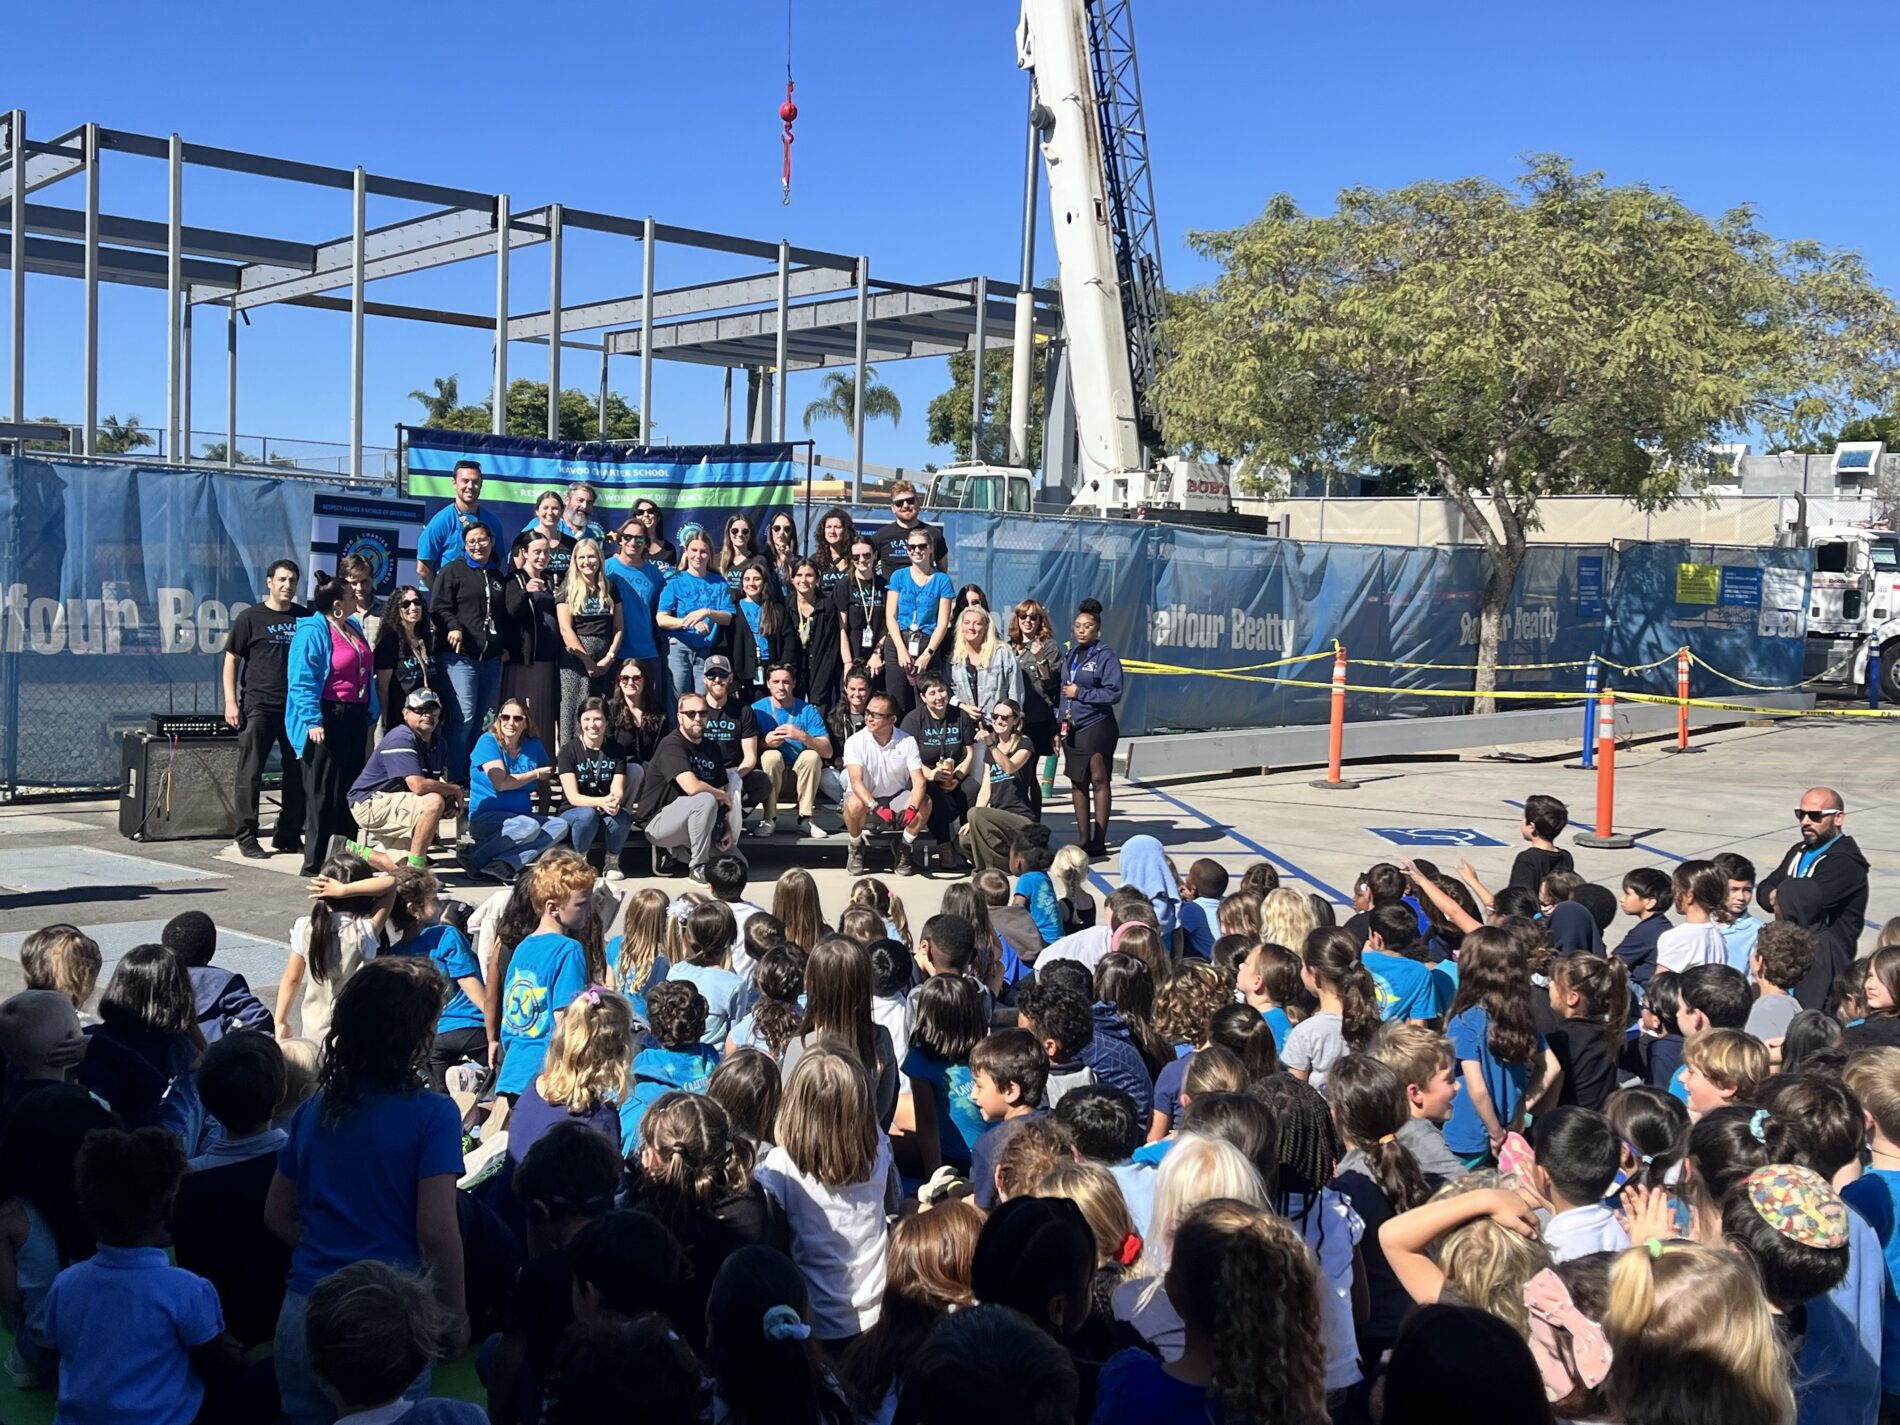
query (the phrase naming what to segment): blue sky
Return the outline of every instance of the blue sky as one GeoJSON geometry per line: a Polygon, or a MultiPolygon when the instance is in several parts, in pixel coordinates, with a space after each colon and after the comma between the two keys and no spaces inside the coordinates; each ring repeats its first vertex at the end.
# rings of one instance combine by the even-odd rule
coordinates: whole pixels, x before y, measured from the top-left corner
{"type": "MultiPolygon", "coordinates": [[[[870,256],[874,275],[914,283],[1017,271],[1025,81],[1015,69],[1011,0],[797,0],[792,23],[799,117],[792,206],[780,206],[777,106],[783,96],[786,10],[782,0],[729,0],[724,4],[365,5],[348,0],[316,10],[201,0],[182,10],[143,4],[21,4],[10,18],[0,105],[24,107],[37,137],[83,121],[512,195],[517,209],[550,201],[870,256]],[[106,35],[109,64],[86,58],[91,39],[106,35]]],[[[1769,231],[1861,250],[1884,285],[1900,285],[1894,136],[1881,104],[1885,57],[1900,48],[1900,6],[1847,2],[1803,12],[1758,3],[1603,4],[1592,7],[1138,0],[1137,29],[1170,286],[1205,277],[1184,235],[1247,221],[1276,190],[1323,210],[1341,187],[1480,173],[1507,178],[1524,152],[1553,149],[1619,180],[1667,186],[1707,213],[1749,201],[1769,231]]],[[[245,331],[239,425],[246,432],[337,441],[348,436],[346,317],[267,307],[245,331]]],[[[469,399],[487,389],[488,340],[481,332],[372,320],[368,325],[367,440],[380,444],[419,410],[405,392],[458,371],[469,399]]],[[[117,287],[105,297],[101,411],[164,420],[163,295],[117,287]]],[[[257,180],[194,173],[186,193],[187,222],[311,240],[348,232],[348,193],[309,192],[292,203],[257,180]]],[[[29,415],[79,416],[79,284],[38,276],[29,282],[29,415]]],[[[880,367],[905,404],[903,423],[866,432],[870,460],[912,466],[948,455],[924,441],[925,406],[949,381],[941,359],[880,367]]],[[[719,439],[722,383],[715,369],[659,363],[654,425],[673,442],[719,439]]],[[[591,235],[569,241],[565,293],[570,303],[638,291],[638,244],[591,235]]],[[[373,298],[484,311],[492,306],[492,259],[372,286],[373,298]]],[[[163,165],[116,157],[103,169],[106,211],[163,217],[163,165]]],[[[197,427],[223,426],[222,328],[215,319],[197,353],[197,427]]],[[[657,271],[661,287],[754,270],[665,247],[657,271]]],[[[546,306],[546,249],[528,249],[513,265],[517,312],[546,306]]],[[[563,385],[595,386],[598,358],[569,352],[563,385]]],[[[512,375],[546,375],[543,351],[515,346],[512,375]]],[[[820,377],[796,374],[790,389],[794,428],[820,377]]],[[[616,360],[615,388],[637,392],[637,363],[616,360]]],[[[837,426],[818,428],[821,451],[849,453],[837,426]]],[[[77,206],[75,179],[41,199],[77,206]]],[[[373,203],[371,224],[417,210],[373,203]]],[[[1046,238],[1038,276],[1054,273],[1046,238]]]]}

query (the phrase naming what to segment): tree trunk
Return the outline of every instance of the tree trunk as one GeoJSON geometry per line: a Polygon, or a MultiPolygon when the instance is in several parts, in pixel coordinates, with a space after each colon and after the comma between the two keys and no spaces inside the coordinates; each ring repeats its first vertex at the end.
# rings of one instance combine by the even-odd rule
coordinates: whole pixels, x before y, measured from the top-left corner
{"type": "Polygon", "coordinates": [[[1525,539],[1519,531],[1515,538],[1508,536],[1487,549],[1487,573],[1482,596],[1477,665],[1474,683],[1475,698],[1473,711],[1481,714],[1497,711],[1496,700],[1489,695],[1495,691],[1498,658],[1516,577],[1525,556],[1525,539]]]}

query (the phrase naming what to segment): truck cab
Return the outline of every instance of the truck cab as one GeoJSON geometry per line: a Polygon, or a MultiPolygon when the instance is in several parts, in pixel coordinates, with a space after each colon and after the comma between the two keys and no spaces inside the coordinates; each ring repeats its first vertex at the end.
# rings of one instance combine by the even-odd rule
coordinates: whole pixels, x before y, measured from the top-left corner
{"type": "Polygon", "coordinates": [[[1866,685],[1870,654],[1878,653],[1882,702],[1900,702],[1900,533],[1852,526],[1820,526],[1809,531],[1806,542],[1813,555],[1808,614],[1807,677],[1829,675],[1824,681],[1866,685]]]}
{"type": "Polygon", "coordinates": [[[944,467],[932,475],[924,502],[927,509],[956,510],[989,513],[1032,513],[1034,476],[1026,469],[972,463],[944,467]]]}

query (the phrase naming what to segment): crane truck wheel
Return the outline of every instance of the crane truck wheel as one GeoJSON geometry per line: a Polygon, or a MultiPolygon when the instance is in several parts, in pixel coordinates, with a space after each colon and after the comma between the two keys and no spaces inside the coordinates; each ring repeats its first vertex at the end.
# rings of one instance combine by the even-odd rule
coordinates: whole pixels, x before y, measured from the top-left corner
{"type": "Polygon", "coordinates": [[[1900,706],[1900,639],[1894,639],[1880,649],[1880,697],[1884,706],[1900,706]]]}

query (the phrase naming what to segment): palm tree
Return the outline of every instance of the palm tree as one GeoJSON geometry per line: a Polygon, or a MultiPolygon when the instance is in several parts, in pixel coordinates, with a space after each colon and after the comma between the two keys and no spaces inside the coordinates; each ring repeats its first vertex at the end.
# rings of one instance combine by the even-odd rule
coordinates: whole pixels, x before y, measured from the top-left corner
{"type": "Polygon", "coordinates": [[[155,444],[154,438],[142,428],[140,418],[135,415],[128,416],[123,423],[115,415],[108,415],[102,422],[96,441],[96,449],[101,453],[125,453],[155,444]]]}
{"type": "Polygon", "coordinates": [[[409,397],[418,401],[425,407],[425,426],[437,426],[445,415],[459,405],[459,375],[453,374],[446,377],[433,378],[434,394],[419,390],[411,390],[409,397]]]}
{"type": "MultiPolygon", "coordinates": [[[[840,371],[831,371],[824,376],[824,395],[806,406],[802,417],[804,429],[809,432],[816,421],[838,420],[855,435],[854,400],[854,384],[852,376],[840,371]]],[[[901,421],[901,401],[891,389],[877,381],[874,366],[866,365],[864,369],[864,407],[867,420],[887,416],[895,426],[901,421]]]]}

